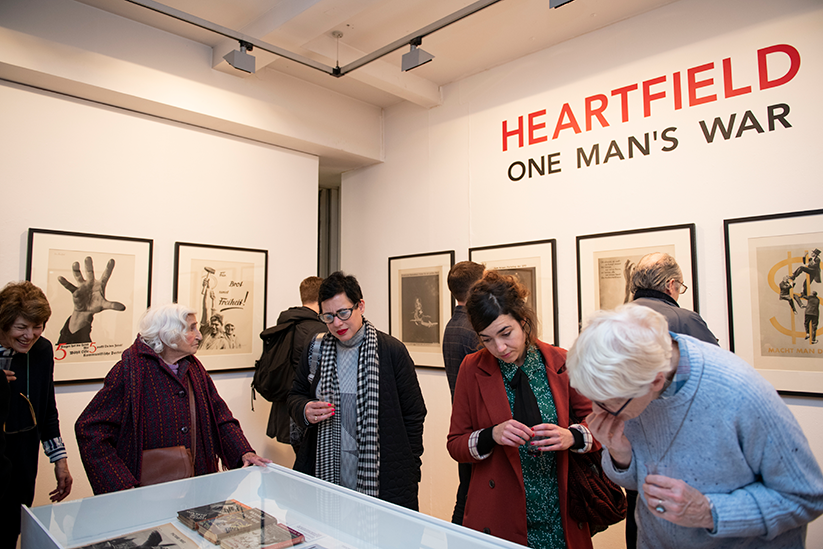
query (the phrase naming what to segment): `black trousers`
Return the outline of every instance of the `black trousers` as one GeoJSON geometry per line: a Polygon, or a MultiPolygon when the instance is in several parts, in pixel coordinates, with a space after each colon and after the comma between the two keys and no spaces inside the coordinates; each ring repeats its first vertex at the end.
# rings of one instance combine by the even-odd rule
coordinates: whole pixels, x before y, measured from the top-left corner
{"type": "Polygon", "coordinates": [[[27,432],[6,435],[6,455],[12,463],[11,477],[5,493],[0,502],[0,549],[15,549],[21,526],[21,505],[31,506],[34,498],[36,476],[38,468],[39,440],[37,428],[27,432]]]}
{"type": "Polygon", "coordinates": [[[462,525],[472,469],[472,464],[468,463],[458,463],[459,483],[455,506],[451,523],[462,525]]]}
{"type": "Polygon", "coordinates": [[[637,545],[637,525],[635,519],[635,511],[638,495],[638,491],[626,490],[627,504],[627,511],[625,533],[627,549],[636,549],[637,545]]]}

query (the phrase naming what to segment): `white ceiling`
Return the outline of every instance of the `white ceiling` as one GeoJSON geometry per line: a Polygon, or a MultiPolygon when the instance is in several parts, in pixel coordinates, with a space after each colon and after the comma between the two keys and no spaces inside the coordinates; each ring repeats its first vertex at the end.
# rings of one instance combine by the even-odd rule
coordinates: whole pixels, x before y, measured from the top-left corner
{"type": "MultiPolygon", "coordinates": [[[[257,49],[251,53],[257,57],[257,71],[280,71],[383,108],[404,101],[411,101],[425,107],[435,106],[439,101],[439,87],[669,3],[677,0],[575,0],[557,9],[549,9],[549,0],[502,0],[424,38],[421,48],[435,56],[433,61],[406,73],[400,72],[401,56],[410,49],[406,46],[344,76],[337,78],[257,49]]],[[[163,0],[162,4],[330,66],[345,65],[474,3],[469,0],[163,0]],[[334,30],[344,34],[339,40],[332,37],[334,30]]],[[[240,78],[255,78],[229,67],[221,60],[224,54],[238,47],[237,42],[124,0],[77,0],[84,3],[213,47],[216,69],[236,74],[240,78]]]]}

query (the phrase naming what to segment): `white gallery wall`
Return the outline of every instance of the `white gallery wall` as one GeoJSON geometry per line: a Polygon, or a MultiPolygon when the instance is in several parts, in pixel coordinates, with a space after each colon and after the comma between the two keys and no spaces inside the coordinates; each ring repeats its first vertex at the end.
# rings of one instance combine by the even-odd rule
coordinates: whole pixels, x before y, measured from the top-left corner
{"type": "MultiPolygon", "coordinates": [[[[318,158],[312,156],[14,85],[0,84],[0,174],[5,212],[0,217],[0,280],[22,280],[25,276],[27,230],[33,228],[144,238],[154,240],[151,303],[170,303],[173,291],[174,246],[175,241],[268,250],[267,326],[275,323],[279,311],[299,303],[298,285],[302,279],[316,273],[317,189],[318,158]]],[[[289,467],[293,461],[293,450],[264,436],[271,404],[259,398],[251,412],[251,371],[213,374],[217,386],[257,452],[289,467]]],[[[78,453],[72,426],[102,383],[60,384],[56,390],[62,433],[69,452],[69,462],[75,481],[71,499],[92,495],[78,453]]],[[[48,504],[48,492],[54,489],[53,468],[41,456],[35,505],[48,504]]],[[[118,312],[104,310],[97,317],[118,312]]],[[[66,319],[54,318],[50,322],[61,323],[66,319]]],[[[252,360],[239,365],[251,368],[252,360]]]]}
{"type": "MultiPolygon", "coordinates": [[[[447,86],[442,106],[427,110],[403,103],[385,113],[385,162],[343,175],[342,267],[359,277],[364,290],[368,316],[380,329],[388,329],[387,257],[455,249],[457,261],[468,259],[468,248],[554,238],[557,244],[559,344],[568,349],[578,334],[576,235],[695,223],[700,312],[724,348],[729,348],[723,219],[823,208],[818,148],[823,106],[819,99],[823,76],[823,4],[818,0],[730,0],[682,0],[447,86]],[[727,127],[732,114],[736,116],[727,140],[718,129],[711,144],[699,124],[704,121],[709,132],[718,117],[727,127]],[[541,162],[546,161],[545,175],[524,173],[517,163],[541,162]],[[630,137],[644,145],[648,133],[648,155],[629,148],[630,137]],[[599,145],[599,162],[591,161],[594,145],[599,145]],[[591,164],[577,160],[581,149],[591,164]],[[523,146],[516,128],[522,127],[523,146]]],[[[444,450],[450,410],[446,378],[441,371],[427,370],[420,375],[428,408],[421,508],[441,518],[450,516],[456,482],[456,467],[444,450]]],[[[823,456],[821,399],[785,398],[802,425],[821,463],[823,456]]],[[[823,525],[819,520],[811,530],[809,547],[823,547],[823,525]]]]}

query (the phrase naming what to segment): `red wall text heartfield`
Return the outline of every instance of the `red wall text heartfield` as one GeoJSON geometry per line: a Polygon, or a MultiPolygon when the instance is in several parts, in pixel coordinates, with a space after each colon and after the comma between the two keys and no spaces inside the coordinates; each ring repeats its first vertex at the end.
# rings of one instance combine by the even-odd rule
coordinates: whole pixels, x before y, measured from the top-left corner
{"type": "MultiPolygon", "coordinates": [[[[597,93],[587,97],[574,109],[569,102],[555,109],[543,108],[502,121],[502,152],[508,152],[555,140],[561,137],[652,116],[653,112],[676,111],[782,86],[793,80],[800,70],[801,59],[799,51],[790,44],[778,44],[757,50],[756,54],[738,62],[756,64],[756,81],[748,82],[735,79],[733,58],[729,57],[717,62],[710,62],[639,82],[617,87],[605,93],[597,93]]],[[[647,155],[653,147],[651,142],[660,142],[662,152],[672,152],[677,146],[676,126],[638,136],[631,136],[623,141],[577,149],[577,168],[603,164],[610,160],[632,158],[637,152],[647,155]]],[[[785,102],[769,106],[759,117],[750,111],[709,122],[702,120],[698,122],[708,144],[719,138],[740,137],[750,130],[756,133],[791,127],[788,118],[790,108],[785,102]]],[[[541,157],[512,162],[508,168],[508,178],[516,182],[522,178],[554,174],[561,172],[559,151],[541,157]]]]}

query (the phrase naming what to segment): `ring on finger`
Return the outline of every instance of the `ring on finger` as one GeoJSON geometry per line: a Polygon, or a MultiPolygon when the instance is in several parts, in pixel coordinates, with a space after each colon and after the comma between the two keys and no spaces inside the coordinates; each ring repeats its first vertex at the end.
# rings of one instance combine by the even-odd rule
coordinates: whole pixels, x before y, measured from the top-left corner
{"type": "Polygon", "coordinates": [[[666,508],[662,505],[663,501],[662,499],[658,499],[658,503],[656,507],[655,506],[655,511],[662,514],[666,512],[666,508]]]}

